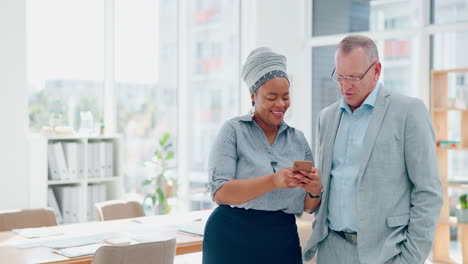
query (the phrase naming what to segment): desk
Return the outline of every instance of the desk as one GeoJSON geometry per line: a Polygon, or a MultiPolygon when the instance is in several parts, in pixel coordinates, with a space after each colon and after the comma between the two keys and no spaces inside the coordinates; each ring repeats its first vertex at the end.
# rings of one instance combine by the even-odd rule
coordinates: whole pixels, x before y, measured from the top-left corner
{"type": "MultiPolygon", "coordinates": [[[[133,232],[136,230],[162,230],[165,234],[176,238],[176,255],[186,254],[201,251],[203,238],[200,236],[186,234],[176,231],[180,226],[196,219],[201,219],[206,220],[210,214],[211,210],[178,214],[137,218],[98,222],[91,222],[85,223],[55,226],[50,228],[61,232],[65,235],[81,235],[83,236],[96,234],[111,233],[133,232]]],[[[54,253],[51,248],[41,246],[19,249],[10,245],[17,243],[26,243],[53,240],[60,238],[60,236],[55,236],[44,238],[27,239],[11,231],[6,232],[0,232],[0,263],[5,264],[28,264],[32,263],[75,264],[88,264],[92,262],[93,255],[70,258],[54,253]]]]}

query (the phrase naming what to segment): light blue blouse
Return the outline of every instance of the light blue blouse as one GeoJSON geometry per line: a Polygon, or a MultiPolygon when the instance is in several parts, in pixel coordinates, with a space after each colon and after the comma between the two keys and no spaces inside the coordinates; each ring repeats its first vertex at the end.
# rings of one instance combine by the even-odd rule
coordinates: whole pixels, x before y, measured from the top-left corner
{"type": "MultiPolygon", "coordinates": [[[[250,114],[234,118],[225,122],[217,136],[211,150],[209,161],[209,188],[213,197],[217,190],[230,180],[235,179],[249,179],[273,173],[283,168],[292,166],[294,160],[313,160],[310,147],[302,132],[288,125],[283,121],[280,125],[275,141],[271,146],[261,127],[253,120],[250,114]]],[[[304,208],[305,190],[299,187],[288,189],[275,189],[255,199],[242,204],[232,206],[241,208],[271,211],[281,210],[285,212],[301,215],[304,208]]]]}

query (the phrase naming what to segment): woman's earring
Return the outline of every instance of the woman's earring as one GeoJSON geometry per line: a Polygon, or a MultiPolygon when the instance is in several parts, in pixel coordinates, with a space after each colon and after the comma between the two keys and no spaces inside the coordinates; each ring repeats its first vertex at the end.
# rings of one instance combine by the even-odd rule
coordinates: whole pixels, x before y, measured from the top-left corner
{"type": "Polygon", "coordinates": [[[255,109],[254,104],[255,106],[255,103],[252,99],[251,103],[252,101],[252,106],[250,111],[252,116],[253,114],[254,116],[255,109]]]}

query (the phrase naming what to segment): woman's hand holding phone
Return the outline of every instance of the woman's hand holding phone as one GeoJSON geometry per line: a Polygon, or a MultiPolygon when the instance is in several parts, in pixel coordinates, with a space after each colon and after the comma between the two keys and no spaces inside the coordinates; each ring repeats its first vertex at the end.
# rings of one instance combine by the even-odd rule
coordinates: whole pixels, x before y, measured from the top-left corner
{"type": "Polygon", "coordinates": [[[323,188],[323,187],[318,169],[313,167],[313,163],[310,161],[295,161],[293,164],[293,170],[294,174],[293,177],[295,180],[290,181],[289,186],[292,187],[301,187],[305,190],[313,195],[319,194],[323,188]]]}

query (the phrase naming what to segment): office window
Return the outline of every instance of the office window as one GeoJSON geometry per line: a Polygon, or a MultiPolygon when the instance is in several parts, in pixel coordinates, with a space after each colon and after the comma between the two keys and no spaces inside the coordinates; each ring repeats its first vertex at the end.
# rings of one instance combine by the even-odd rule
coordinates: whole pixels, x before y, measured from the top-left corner
{"type": "Polygon", "coordinates": [[[468,1],[464,0],[431,0],[432,8],[433,12],[432,13],[431,22],[435,24],[446,24],[464,22],[468,22],[468,1]]]}
{"type": "Polygon", "coordinates": [[[417,77],[419,70],[417,67],[415,52],[418,47],[417,40],[413,38],[396,38],[394,39],[387,39],[379,41],[376,41],[379,51],[380,58],[383,68],[382,74],[380,80],[385,87],[391,91],[409,96],[418,97],[419,87],[417,87],[417,77]]]}
{"type": "Polygon", "coordinates": [[[80,111],[88,111],[92,112],[94,122],[102,119],[103,100],[104,48],[104,23],[102,17],[104,10],[104,1],[89,0],[71,1],[55,0],[43,0],[41,1],[27,1],[27,76],[29,99],[29,126],[31,131],[38,132],[45,126],[54,125],[70,126],[77,130],[80,126],[80,111]]]}
{"type": "Polygon", "coordinates": [[[468,47],[468,32],[464,31],[460,32],[446,32],[432,35],[432,69],[436,70],[443,69],[468,68],[468,50],[465,48],[468,47]]]}
{"type": "Polygon", "coordinates": [[[317,47],[312,49],[312,114],[312,128],[313,140],[312,145],[315,146],[315,129],[317,122],[318,113],[324,108],[341,98],[341,93],[338,84],[331,79],[331,74],[335,65],[335,52],[336,46],[332,45],[328,46],[317,47]]]}
{"type": "Polygon", "coordinates": [[[339,0],[314,0],[312,7],[312,36],[319,36],[356,32],[392,30],[415,27],[418,21],[418,12],[417,1],[405,0],[390,1],[374,0],[367,1],[357,0],[349,0],[345,1],[339,0]]]}
{"type": "MultiPolygon", "coordinates": [[[[153,173],[149,167],[145,167],[145,162],[150,161],[153,157],[158,141],[165,132],[170,132],[174,144],[177,139],[177,69],[178,61],[177,50],[178,18],[177,1],[167,0],[158,1],[150,0],[139,0],[135,1],[115,0],[114,4],[115,58],[115,79],[114,86],[117,103],[117,131],[122,137],[122,168],[124,179],[125,192],[135,199],[142,200],[145,195],[145,191],[141,186],[142,181],[153,173]]],[[[169,164],[170,169],[169,173],[175,173],[175,158],[169,164]]]]}
{"type": "Polygon", "coordinates": [[[240,67],[239,60],[239,1],[225,0],[221,1],[207,0],[188,1],[189,7],[189,19],[188,23],[189,41],[189,81],[188,79],[190,104],[189,126],[192,130],[187,133],[190,138],[189,143],[189,178],[191,190],[190,198],[191,202],[190,208],[194,210],[212,206],[211,198],[206,189],[208,178],[207,166],[209,152],[214,138],[223,122],[237,115],[239,106],[239,71],[240,67]]]}

